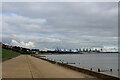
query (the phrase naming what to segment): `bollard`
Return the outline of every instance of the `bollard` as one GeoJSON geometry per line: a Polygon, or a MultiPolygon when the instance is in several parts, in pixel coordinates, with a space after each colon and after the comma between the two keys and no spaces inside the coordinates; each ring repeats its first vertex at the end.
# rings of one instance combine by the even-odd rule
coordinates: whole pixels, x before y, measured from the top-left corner
{"type": "Polygon", "coordinates": [[[93,68],[89,69],[92,70],[92,69],[93,68]]]}
{"type": "Polygon", "coordinates": [[[100,69],[98,67],[98,72],[100,72],[100,69]]]}
{"type": "Polygon", "coordinates": [[[112,69],[109,70],[112,71],[112,69]]]}

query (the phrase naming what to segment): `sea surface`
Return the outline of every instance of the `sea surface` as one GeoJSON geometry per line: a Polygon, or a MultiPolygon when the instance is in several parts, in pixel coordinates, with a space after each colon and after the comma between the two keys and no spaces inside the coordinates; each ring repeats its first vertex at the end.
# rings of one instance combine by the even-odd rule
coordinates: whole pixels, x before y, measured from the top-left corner
{"type": "Polygon", "coordinates": [[[96,54],[55,54],[41,55],[38,56],[45,56],[44,58],[51,60],[53,60],[59,62],[68,63],[69,65],[73,65],[79,67],[91,70],[92,69],[93,71],[97,71],[98,73],[98,69],[99,69],[101,73],[110,74],[108,75],[118,76],[119,71],[118,68],[118,53],[100,53],[96,54]]]}

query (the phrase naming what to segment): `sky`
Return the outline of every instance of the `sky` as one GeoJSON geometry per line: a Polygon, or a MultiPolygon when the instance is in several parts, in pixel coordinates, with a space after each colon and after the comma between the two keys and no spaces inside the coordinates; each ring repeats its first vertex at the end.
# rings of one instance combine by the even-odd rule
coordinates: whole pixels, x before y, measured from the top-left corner
{"type": "Polygon", "coordinates": [[[118,46],[118,3],[116,2],[6,2],[2,3],[2,24],[3,22],[2,30],[2,42],[11,45],[15,46],[19,46],[29,48],[36,48],[44,50],[51,49],[59,48],[62,49],[66,49],[87,48],[107,48],[105,49],[112,48],[110,49],[115,48],[118,46]]]}

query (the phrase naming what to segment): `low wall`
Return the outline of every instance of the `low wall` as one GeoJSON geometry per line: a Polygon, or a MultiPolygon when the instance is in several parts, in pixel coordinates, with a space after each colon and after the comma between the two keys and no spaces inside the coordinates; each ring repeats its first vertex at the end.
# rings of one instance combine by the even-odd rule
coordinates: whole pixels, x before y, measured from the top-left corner
{"type": "Polygon", "coordinates": [[[104,80],[120,80],[120,78],[113,76],[105,74],[98,72],[92,71],[87,69],[81,68],[74,66],[66,64],[60,63],[56,63],[58,64],[66,67],[80,72],[90,75],[94,76],[98,78],[100,78],[104,80]]]}
{"type": "Polygon", "coordinates": [[[44,58],[36,57],[41,59],[47,61],[51,63],[60,65],[68,68],[74,70],[84,73],[89,75],[94,76],[103,80],[120,80],[120,78],[110,75],[109,75],[102,73],[98,72],[86,69],[74,66],[63,63],[52,61],[44,58]]]}

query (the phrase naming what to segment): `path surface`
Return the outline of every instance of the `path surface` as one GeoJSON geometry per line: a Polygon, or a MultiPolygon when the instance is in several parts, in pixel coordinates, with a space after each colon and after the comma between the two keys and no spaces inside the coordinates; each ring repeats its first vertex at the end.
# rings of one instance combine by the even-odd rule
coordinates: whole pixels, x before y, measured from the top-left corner
{"type": "Polygon", "coordinates": [[[93,78],[93,77],[79,72],[65,68],[61,66],[54,64],[48,62],[34,57],[27,55],[21,55],[17,57],[4,62],[3,63],[3,78],[93,78]]]}

